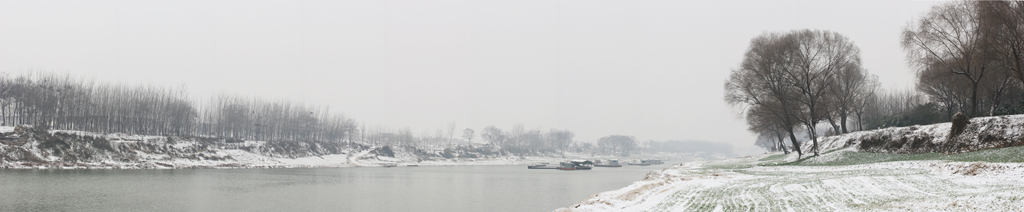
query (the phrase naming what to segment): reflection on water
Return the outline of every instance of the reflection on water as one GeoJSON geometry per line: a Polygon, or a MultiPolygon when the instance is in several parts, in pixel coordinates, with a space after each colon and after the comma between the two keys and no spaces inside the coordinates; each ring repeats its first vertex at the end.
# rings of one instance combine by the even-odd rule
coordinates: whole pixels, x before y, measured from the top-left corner
{"type": "Polygon", "coordinates": [[[547,211],[577,203],[596,193],[620,188],[640,179],[649,171],[664,168],[669,165],[643,167],[599,168],[588,171],[529,170],[524,166],[463,166],[372,168],[251,169],[216,170],[212,169],[190,170],[0,170],[0,211],[547,211]]]}

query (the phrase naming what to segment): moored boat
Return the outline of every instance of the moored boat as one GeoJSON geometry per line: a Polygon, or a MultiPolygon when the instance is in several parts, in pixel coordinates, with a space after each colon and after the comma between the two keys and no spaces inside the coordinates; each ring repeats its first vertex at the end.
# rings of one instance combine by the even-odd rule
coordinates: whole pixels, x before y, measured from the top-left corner
{"type": "Polygon", "coordinates": [[[650,159],[646,160],[642,160],[642,163],[646,163],[656,165],[660,164],[664,164],[665,163],[661,160],[653,159],[650,159]]]}
{"type": "Polygon", "coordinates": [[[560,167],[550,166],[546,165],[548,164],[538,164],[536,165],[530,165],[529,164],[528,169],[557,169],[560,167]]]}
{"type": "Polygon", "coordinates": [[[621,167],[623,166],[619,164],[617,159],[610,159],[608,160],[598,160],[597,163],[594,164],[594,167],[621,167]]]}
{"type": "Polygon", "coordinates": [[[637,164],[637,162],[631,162],[627,164],[629,165],[646,166],[648,166],[653,165],[648,161],[644,160],[640,160],[637,164]]]}
{"type": "Polygon", "coordinates": [[[557,168],[560,170],[588,170],[592,169],[594,163],[588,160],[570,160],[572,161],[560,162],[560,166],[557,168]]]}

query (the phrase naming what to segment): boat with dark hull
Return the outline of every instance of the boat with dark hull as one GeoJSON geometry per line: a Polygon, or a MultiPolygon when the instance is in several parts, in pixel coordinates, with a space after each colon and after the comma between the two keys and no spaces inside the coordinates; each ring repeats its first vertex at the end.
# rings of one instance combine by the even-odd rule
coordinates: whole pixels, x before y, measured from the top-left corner
{"type": "Polygon", "coordinates": [[[653,159],[650,159],[646,160],[642,160],[642,163],[646,163],[654,165],[658,165],[663,164],[665,163],[661,160],[653,159]]]}
{"type": "Polygon", "coordinates": [[[559,167],[555,166],[549,166],[546,164],[538,164],[536,165],[530,165],[529,164],[528,169],[559,169],[559,167]]]}

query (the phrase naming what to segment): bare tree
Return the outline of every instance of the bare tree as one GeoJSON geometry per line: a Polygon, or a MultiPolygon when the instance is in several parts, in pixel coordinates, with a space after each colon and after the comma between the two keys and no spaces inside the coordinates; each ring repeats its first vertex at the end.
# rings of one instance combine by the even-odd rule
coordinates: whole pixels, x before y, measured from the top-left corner
{"type": "Polygon", "coordinates": [[[865,86],[870,86],[869,81],[872,77],[857,64],[851,63],[843,67],[834,76],[833,85],[829,87],[829,102],[831,106],[832,113],[839,116],[839,123],[841,127],[841,131],[836,132],[849,133],[847,125],[848,121],[848,117],[854,114],[859,102],[863,96],[868,95],[869,89],[864,89],[865,86]]]}
{"type": "Polygon", "coordinates": [[[569,149],[569,146],[572,142],[574,135],[573,131],[565,130],[561,130],[551,129],[546,137],[548,137],[549,141],[556,149],[561,150],[564,155],[564,150],[569,149]]]}
{"type": "Polygon", "coordinates": [[[977,1],[973,3],[977,11],[978,15],[979,28],[983,37],[980,41],[984,42],[986,57],[996,62],[1003,68],[1014,76],[1019,82],[1024,83],[1024,2],[1020,1],[977,1]]]}
{"type": "Polygon", "coordinates": [[[505,146],[506,137],[505,133],[500,129],[494,126],[489,126],[484,128],[482,134],[481,132],[481,137],[485,139],[492,145],[499,146],[505,146]]]}
{"type": "Polygon", "coordinates": [[[474,130],[470,128],[468,128],[463,131],[463,138],[467,139],[471,148],[472,148],[472,139],[474,136],[474,130]]]}
{"type": "Polygon", "coordinates": [[[628,155],[637,145],[634,136],[614,135],[610,135],[598,139],[598,146],[604,149],[610,149],[611,154],[615,154],[628,155]]]}
{"type": "MultiPolygon", "coordinates": [[[[784,122],[780,122],[781,117],[772,111],[769,106],[755,105],[749,108],[746,116],[746,120],[749,128],[747,129],[760,135],[775,136],[777,144],[773,145],[775,147],[768,150],[776,151],[781,150],[788,154],[789,150],[785,147],[783,133],[784,135],[786,127],[792,129],[792,122],[790,125],[786,126],[784,122]]],[[[759,142],[762,141],[759,137],[759,142]]]]}
{"type": "Polygon", "coordinates": [[[978,15],[971,2],[961,1],[954,1],[933,7],[923,18],[907,26],[903,29],[901,46],[906,50],[910,62],[918,68],[917,72],[922,72],[936,64],[949,72],[963,77],[971,83],[970,108],[969,116],[973,117],[978,115],[978,96],[979,84],[985,75],[990,62],[984,59],[981,30],[978,30],[979,26],[978,15]]]}
{"type": "Polygon", "coordinates": [[[852,107],[854,114],[856,115],[858,130],[864,130],[864,123],[865,121],[864,116],[869,106],[877,97],[878,93],[881,89],[880,87],[880,83],[877,76],[868,74],[863,85],[859,87],[859,91],[855,92],[857,95],[853,98],[852,107]]]}
{"type": "Polygon", "coordinates": [[[456,126],[456,122],[452,121],[447,126],[446,131],[447,129],[448,139],[448,148],[451,148],[451,144],[455,130],[456,126]]]}
{"type": "Polygon", "coordinates": [[[734,69],[725,85],[725,101],[731,105],[745,107],[745,114],[749,115],[753,111],[758,110],[770,115],[770,119],[786,131],[789,135],[795,151],[802,157],[802,151],[794,133],[793,127],[798,122],[797,117],[801,115],[798,103],[795,99],[800,95],[794,87],[796,83],[789,73],[795,65],[794,59],[797,55],[794,47],[797,43],[793,37],[775,33],[765,33],[751,40],[750,46],[744,57],[739,69],[734,69]]]}
{"type": "Polygon", "coordinates": [[[836,73],[845,68],[860,68],[859,49],[846,37],[836,32],[813,30],[797,30],[788,35],[794,36],[797,42],[798,55],[794,58],[796,63],[794,68],[788,73],[795,83],[795,86],[801,95],[795,99],[805,107],[803,115],[799,118],[808,130],[813,143],[812,147],[814,154],[818,156],[816,125],[828,114],[825,99],[829,93],[829,88],[833,86],[836,73]]]}

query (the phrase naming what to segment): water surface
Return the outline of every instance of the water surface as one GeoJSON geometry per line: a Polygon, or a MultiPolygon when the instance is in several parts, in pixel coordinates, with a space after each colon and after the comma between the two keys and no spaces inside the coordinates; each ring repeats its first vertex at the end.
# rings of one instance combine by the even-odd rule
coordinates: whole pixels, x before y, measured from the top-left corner
{"type": "Polygon", "coordinates": [[[524,166],[451,166],[429,167],[265,169],[144,170],[0,170],[0,211],[547,211],[577,203],[596,193],[620,188],[641,179],[647,172],[664,168],[669,165],[646,166],[629,166],[618,168],[597,167],[588,171],[529,170],[524,166]]]}

